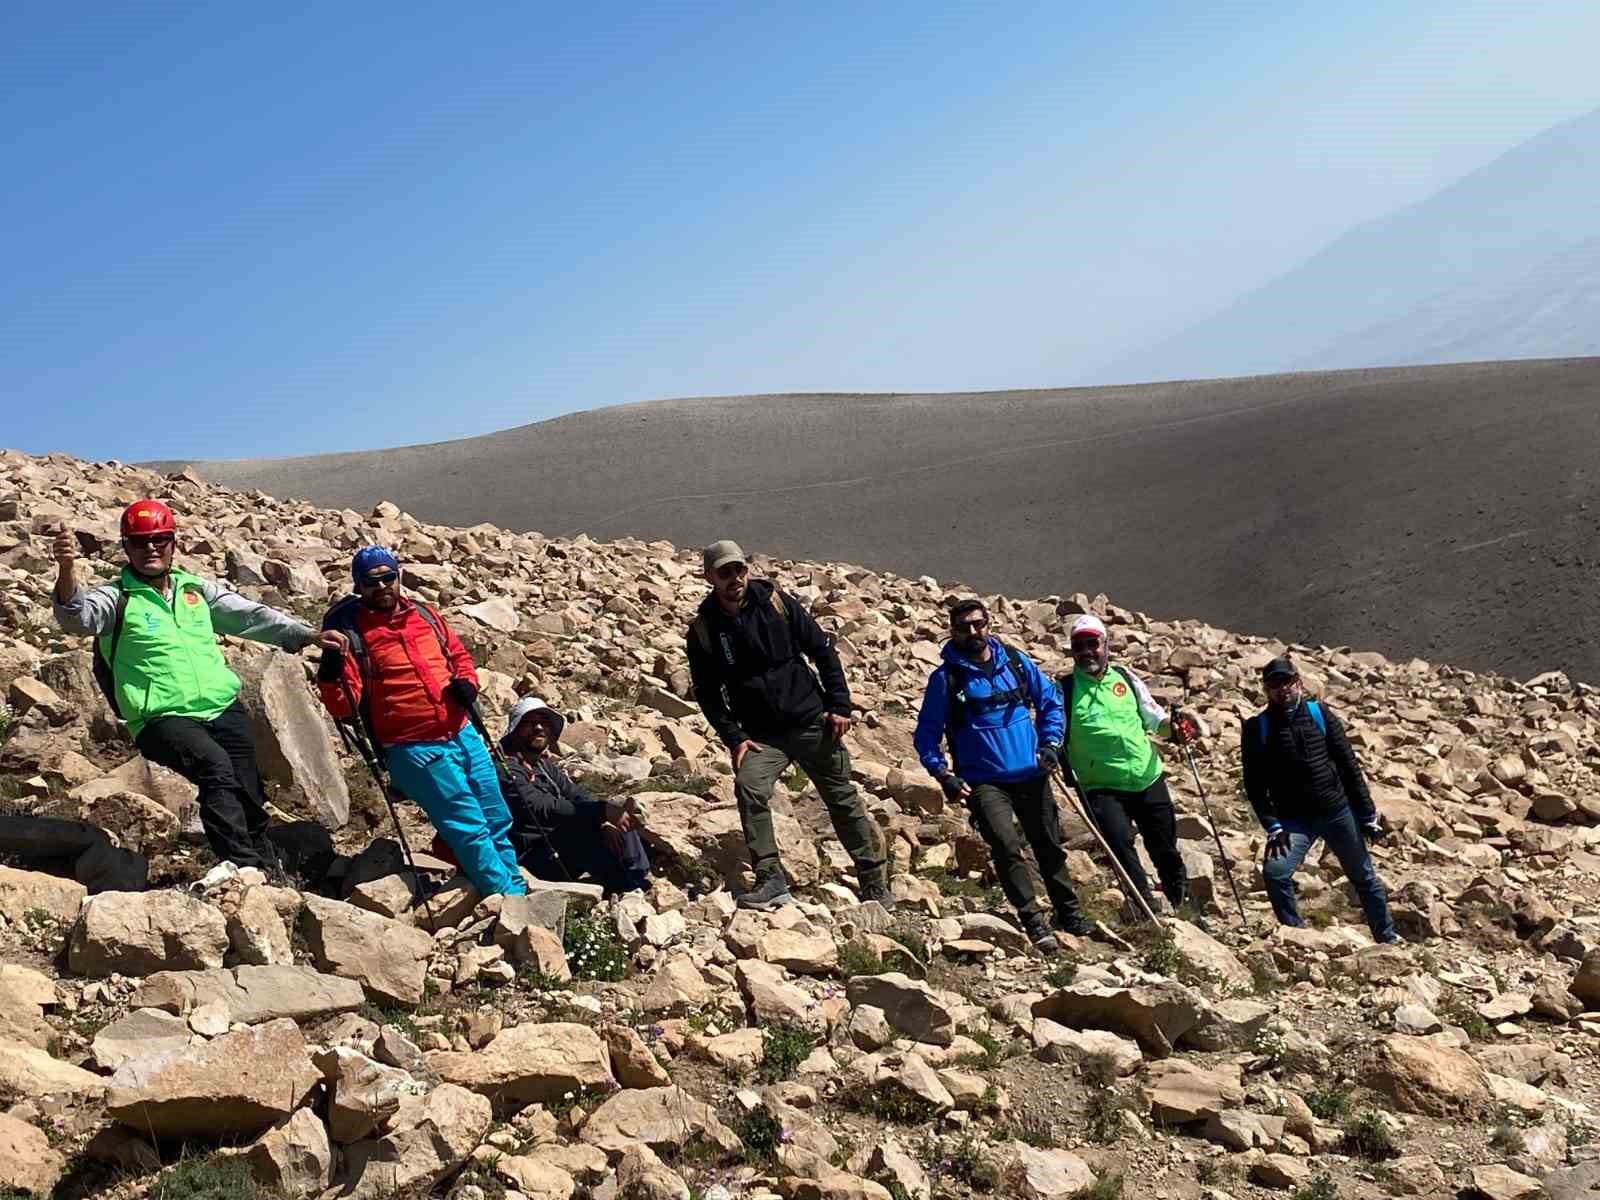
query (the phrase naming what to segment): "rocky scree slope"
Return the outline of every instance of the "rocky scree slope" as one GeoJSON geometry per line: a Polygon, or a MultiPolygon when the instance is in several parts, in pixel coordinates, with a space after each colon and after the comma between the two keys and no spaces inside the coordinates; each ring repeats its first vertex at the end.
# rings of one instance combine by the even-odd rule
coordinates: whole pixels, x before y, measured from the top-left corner
{"type": "MultiPolygon", "coordinates": [[[[1239,718],[1256,710],[1255,672],[1283,644],[1119,609],[1103,597],[987,598],[1004,636],[1060,670],[1070,615],[1092,609],[1110,620],[1118,652],[1167,702],[1183,697],[1215,730],[1199,766],[1251,917],[1240,929],[1191,778],[1163,747],[1181,810],[1182,846],[1211,930],[1169,916],[1158,931],[1123,922],[1120,896],[1069,815],[1074,877],[1109,936],[1035,957],[999,894],[982,844],[913,760],[909,733],[957,585],[817,562],[759,563],[835,632],[860,712],[852,743],[857,776],[894,858],[899,911],[861,903],[816,796],[796,774],[779,787],[779,833],[801,902],[771,916],[734,910],[744,865],[728,766],[690,698],[681,635],[702,590],[693,553],[668,545],[422,525],[386,503],[369,513],[329,511],[123,467],[0,452],[0,682],[9,700],[0,757],[6,816],[84,817],[153,861],[153,889],[99,892],[93,863],[12,853],[0,863],[0,1195],[456,1197],[903,1200],[1002,1193],[1028,1197],[1579,1196],[1600,1180],[1595,1058],[1600,1042],[1600,812],[1594,691],[1557,675],[1519,681],[1325,646],[1291,647],[1322,695],[1345,716],[1395,834],[1377,853],[1407,946],[1373,946],[1331,859],[1302,870],[1307,929],[1274,926],[1255,869],[1261,841],[1235,785],[1239,718]],[[384,813],[313,702],[310,661],[233,644],[278,815],[328,828],[341,852],[336,872],[312,882],[217,868],[195,834],[192,788],[141,761],[103,711],[81,641],[61,636],[49,616],[49,536],[63,519],[79,532],[90,572],[112,571],[120,506],[153,492],[182,514],[184,565],[312,617],[341,590],[351,548],[375,540],[398,550],[414,593],[439,604],[482,664],[488,710],[534,690],[569,712],[568,763],[595,791],[637,795],[659,870],[649,892],[603,902],[581,885],[540,885],[528,899],[480,898],[455,878],[423,909],[413,909],[384,813]]],[[[403,807],[413,844],[427,845],[426,825],[403,807]]]]}

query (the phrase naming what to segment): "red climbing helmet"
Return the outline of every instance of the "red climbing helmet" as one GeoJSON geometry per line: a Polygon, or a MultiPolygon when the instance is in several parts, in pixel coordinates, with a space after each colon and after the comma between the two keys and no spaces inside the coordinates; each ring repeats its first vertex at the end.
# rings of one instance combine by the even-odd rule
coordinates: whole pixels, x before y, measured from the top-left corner
{"type": "Polygon", "coordinates": [[[122,537],[168,533],[176,534],[176,523],[174,515],[169,507],[161,501],[147,498],[138,500],[128,506],[121,515],[120,532],[122,537]]]}

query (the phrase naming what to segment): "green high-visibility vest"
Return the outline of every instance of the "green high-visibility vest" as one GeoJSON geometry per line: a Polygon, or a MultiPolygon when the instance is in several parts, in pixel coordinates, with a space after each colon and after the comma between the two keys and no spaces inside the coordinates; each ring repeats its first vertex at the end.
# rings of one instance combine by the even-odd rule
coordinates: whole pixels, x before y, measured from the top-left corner
{"type": "Polygon", "coordinates": [[[1067,746],[1068,760],[1082,790],[1141,792],[1153,784],[1163,774],[1161,761],[1146,731],[1135,692],[1117,669],[1107,669],[1099,679],[1081,670],[1074,670],[1067,746]]]}
{"type": "Polygon", "coordinates": [[[170,602],[132,570],[124,568],[119,584],[127,596],[127,606],[113,658],[110,633],[99,637],[100,650],[110,663],[119,709],[134,739],[152,718],[178,715],[198,720],[211,720],[230,707],[240,691],[240,681],[227,665],[218,642],[201,579],[175,568],[171,572],[172,595],[170,602]]]}

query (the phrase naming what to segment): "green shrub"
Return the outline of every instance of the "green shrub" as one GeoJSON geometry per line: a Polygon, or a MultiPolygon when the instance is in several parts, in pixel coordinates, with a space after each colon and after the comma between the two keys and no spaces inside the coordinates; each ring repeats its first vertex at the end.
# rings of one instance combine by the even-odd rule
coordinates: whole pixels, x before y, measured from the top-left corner
{"type": "Polygon", "coordinates": [[[1124,1178],[1121,1173],[1102,1175],[1093,1184],[1074,1193],[1074,1200],[1121,1200],[1124,1193],[1124,1178]]]}
{"type": "Polygon", "coordinates": [[[987,1030],[972,1030],[968,1036],[982,1048],[982,1054],[966,1054],[958,1061],[963,1065],[971,1065],[991,1069],[999,1066],[1009,1055],[1009,1043],[1003,1043],[987,1030]]]}
{"type": "Polygon", "coordinates": [[[1313,1115],[1322,1121],[1339,1122],[1345,1119],[1349,1113],[1350,1095],[1349,1089],[1336,1085],[1323,1088],[1315,1088],[1308,1092],[1304,1098],[1307,1105],[1313,1115]]]}
{"type": "Polygon", "coordinates": [[[1115,1143],[1122,1135],[1125,1129],[1123,1114],[1132,1109],[1131,1102],[1108,1085],[1093,1090],[1090,1094],[1085,1113],[1085,1132],[1091,1140],[1104,1144],[1115,1143]]]}
{"type": "Polygon", "coordinates": [[[252,1175],[248,1163],[241,1157],[227,1157],[213,1154],[200,1157],[184,1158],[158,1176],[149,1191],[150,1200],[256,1200],[263,1195],[252,1175]]]}
{"type": "Polygon", "coordinates": [[[1063,988],[1069,986],[1076,978],[1080,966],[1076,961],[1058,954],[1056,961],[1045,974],[1045,981],[1055,988],[1063,988]]]}
{"type": "Polygon", "coordinates": [[[1321,1172],[1308,1184],[1301,1187],[1293,1193],[1292,1200],[1339,1200],[1338,1189],[1328,1172],[1321,1172]]]}
{"type": "Polygon", "coordinates": [[[770,1025],[763,1028],[763,1056],[760,1071],[761,1077],[770,1083],[789,1078],[817,1044],[816,1036],[806,1030],[785,1025],[770,1025]]]}
{"type": "Polygon", "coordinates": [[[842,977],[846,979],[864,975],[875,975],[884,973],[891,969],[874,954],[872,950],[861,942],[852,940],[839,947],[838,968],[842,977]]]}
{"type": "Polygon", "coordinates": [[[598,915],[591,914],[580,916],[569,915],[565,923],[564,948],[573,980],[619,981],[626,976],[629,964],[629,951],[618,938],[613,927],[598,915]]]}
{"type": "Polygon", "coordinates": [[[1526,1142],[1522,1131],[1508,1121],[1501,1121],[1493,1128],[1488,1143],[1501,1153],[1508,1156],[1523,1153],[1526,1149],[1526,1142]]]}
{"type": "Polygon", "coordinates": [[[1398,1156],[1400,1152],[1388,1127],[1377,1112],[1367,1108],[1344,1125],[1343,1147],[1348,1154],[1373,1162],[1398,1156]]]}
{"type": "Polygon", "coordinates": [[[735,1123],[734,1129],[744,1146],[746,1159],[756,1163],[767,1163],[775,1158],[777,1149],[782,1139],[782,1129],[780,1123],[763,1109],[756,1109],[742,1115],[735,1123]]]}

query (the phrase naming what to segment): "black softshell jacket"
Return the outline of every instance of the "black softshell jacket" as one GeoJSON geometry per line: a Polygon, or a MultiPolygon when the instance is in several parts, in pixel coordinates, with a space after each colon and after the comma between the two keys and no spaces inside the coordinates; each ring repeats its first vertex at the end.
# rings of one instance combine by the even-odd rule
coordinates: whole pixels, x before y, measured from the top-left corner
{"type": "Polygon", "coordinates": [[[1360,823],[1375,820],[1375,807],[1342,723],[1327,705],[1319,702],[1327,732],[1319,729],[1304,700],[1288,714],[1271,709],[1243,721],[1241,736],[1244,785],[1249,800],[1262,824],[1320,818],[1348,803],[1360,823]]]}
{"type": "Polygon", "coordinates": [[[686,640],[689,664],[698,703],[718,735],[730,749],[747,740],[757,740],[805,728],[827,713],[850,716],[850,699],[844,673],[831,638],[793,597],[781,595],[787,618],[779,617],[770,600],[774,585],[764,580],[751,580],[740,613],[732,617],[724,613],[714,594],[707,596],[698,609],[710,633],[711,653],[706,652],[692,626],[686,640]],[[806,659],[817,665],[814,674],[806,659]]]}

